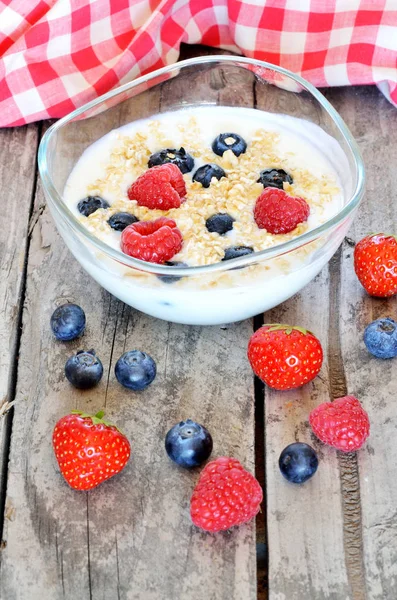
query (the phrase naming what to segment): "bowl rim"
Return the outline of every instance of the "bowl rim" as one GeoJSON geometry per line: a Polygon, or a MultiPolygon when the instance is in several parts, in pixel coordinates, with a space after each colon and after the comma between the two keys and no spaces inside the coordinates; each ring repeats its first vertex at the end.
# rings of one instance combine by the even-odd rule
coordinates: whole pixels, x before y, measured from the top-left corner
{"type": "Polygon", "coordinates": [[[184,276],[199,275],[221,271],[227,271],[238,266],[247,266],[280,256],[307,244],[341,224],[359,205],[363,196],[365,187],[365,169],[362,155],[354,138],[340,115],[318,89],[298,75],[286,69],[261,60],[234,55],[209,55],[184,60],[148,73],[116,88],[87,103],[58,120],[48,129],[41,140],[38,152],[38,168],[47,198],[60,216],[74,232],[83,236],[96,248],[119,263],[147,273],[184,276]],[[87,111],[124,92],[165,74],[179,71],[191,66],[218,63],[224,64],[231,63],[255,66],[277,72],[290,78],[311,94],[328,113],[338,128],[351,151],[355,162],[356,172],[356,183],[350,199],[339,212],[324,223],[292,239],[254,253],[226,261],[221,261],[210,265],[173,267],[144,261],[129,256],[113,248],[89,232],[66,205],[57,190],[50,176],[48,166],[48,147],[52,136],[65,125],[87,111]]]}

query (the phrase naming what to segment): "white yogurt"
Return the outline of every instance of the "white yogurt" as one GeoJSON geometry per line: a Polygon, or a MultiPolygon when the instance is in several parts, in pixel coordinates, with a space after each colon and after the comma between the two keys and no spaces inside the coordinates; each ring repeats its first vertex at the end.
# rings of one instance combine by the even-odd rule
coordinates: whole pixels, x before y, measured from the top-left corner
{"type": "MultiPolygon", "coordinates": [[[[205,106],[154,115],[149,119],[133,122],[109,133],[87,148],[71,172],[64,191],[64,201],[76,216],[84,222],[77,209],[78,201],[91,193],[87,187],[98,179],[103,179],[112,149],[122,136],[132,137],[138,132],[147,135],[146,143],[152,153],[162,148],[149,126],[154,119],[159,122],[164,136],[173,142],[168,147],[178,148],[185,143],[179,127],[187,125],[192,116],[196,119],[202,140],[209,147],[216,136],[227,131],[241,135],[249,146],[259,128],[278,134],[277,150],[292,170],[302,169],[318,178],[332,179],[339,189],[322,207],[312,206],[307,228],[312,229],[339,212],[344,202],[344,195],[350,192],[349,170],[346,158],[338,143],[315,124],[288,116],[268,113],[253,109],[227,107],[205,106]]],[[[323,251],[317,249],[318,258],[314,261],[306,254],[291,259],[287,267],[281,268],[279,262],[268,261],[269,269],[253,270],[235,270],[226,277],[220,273],[220,285],[201,285],[199,280],[186,277],[176,284],[165,284],[153,275],[142,279],[130,276],[128,269],[92,251],[83,257],[81,250],[70,241],[68,246],[86,269],[100,284],[125,302],[149,314],[171,321],[192,324],[213,324],[230,322],[243,319],[273,307],[293,295],[314,277],[336,249],[343,238],[345,226],[323,251]]],[[[137,176],[127,172],[121,186],[121,192],[108,189],[103,197],[111,204],[127,198],[127,188],[137,176]]],[[[97,236],[111,246],[119,250],[120,234],[108,228],[97,236]]],[[[250,245],[250,240],[232,230],[228,235],[228,245],[250,245]]],[[[194,168],[188,177],[204,162],[196,158],[194,168]]],[[[195,264],[186,260],[182,251],[176,258],[195,264]]]]}

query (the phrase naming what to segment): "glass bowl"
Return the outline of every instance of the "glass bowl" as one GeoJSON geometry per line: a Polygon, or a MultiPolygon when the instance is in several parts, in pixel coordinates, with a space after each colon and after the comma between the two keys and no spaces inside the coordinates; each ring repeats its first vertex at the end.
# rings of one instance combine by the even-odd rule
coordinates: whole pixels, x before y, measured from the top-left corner
{"type": "Polygon", "coordinates": [[[210,325],[228,323],[248,318],[272,308],[292,296],[313,279],[336,251],[347,232],[364,193],[364,168],[362,158],[353,138],[340,116],[318,90],[298,76],[286,70],[261,61],[233,56],[206,56],[183,61],[151,73],[124,85],[89,103],[56,122],[46,133],[39,148],[39,169],[47,201],[55,223],[68,248],[83,267],[99,284],[124,302],[150,315],[170,321],[195,325],[210,325]],[[86,148],[110,131],[132,121],[183,107],[209,105],[244,107],[304,119],[309,127],[317,126],[319,145],[337,171],[343,191],[343,205],[340,211],[328,221],[294,238],[256,253],[209,265],[193,267],[173,267],[140,261],[109,246],[89,232],[63,201],[63,191],[70,172],[86,148]]]}

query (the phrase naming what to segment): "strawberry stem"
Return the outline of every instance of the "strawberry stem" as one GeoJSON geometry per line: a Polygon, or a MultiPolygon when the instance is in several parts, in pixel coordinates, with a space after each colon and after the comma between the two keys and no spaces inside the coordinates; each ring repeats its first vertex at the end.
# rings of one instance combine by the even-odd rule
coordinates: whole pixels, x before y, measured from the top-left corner
{"type": "Polygon", "coordinates": [[[373,232],[371,233],[367,236],[371,238],[373,237],[382,236],[385,238],[394,238],[397,242],[397,235],[393,234],[388,234],[383,232],[373,233],[373,232]]]}
{"type": "Polygon", "coordinates": [[[268,327],[270,332],[277,331],[285,331],[286,335],[290,335],[294,330],[298,331],[304,335],[309,334],[313,335],[310,331],[298,326],[293,326],[286,324],[279,324],[275,323],[277,324],[264,324],[263,327],[268,327]]]}
{"type": "Polygon", "coordinates": [[[93,415],[76,410],[72,410],[70,414],[74,414],[78,415],[83,418],[87,418],[91,419],[94,425],[103,424],[108,427],[113,427],[117,430],[123,435],[124,435],[122,431],[117,426],[110,422],[103,419],[104,415],[105,415],[105,411],[103,410],[98,411],[95,415],[93,415]]]}

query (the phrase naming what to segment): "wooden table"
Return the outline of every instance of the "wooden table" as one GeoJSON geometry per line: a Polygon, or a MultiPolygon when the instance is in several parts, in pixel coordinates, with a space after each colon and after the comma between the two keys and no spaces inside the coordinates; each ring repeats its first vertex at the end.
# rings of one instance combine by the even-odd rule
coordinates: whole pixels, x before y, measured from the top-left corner
{"type": "MultiPolygon", "coordinates": [[[[339,111],[361,147],[367,167],[368,184],[365,201],[345,243],[315,281],[288,302],[252,320],[221,327],[188,327],[156,320],[127,307],[98,286],[69,253],[53,225],[37,174],[36,152],[47,123],[0,131],[0,187],[2,195],[0,306],[0,385],[1,513],[4,517],[0,556],[0,599],[5,600],[172,600],[254,600],[394,600],[397,596],[397,401],[396,362],[371,359],[363,346],[363,327],[378,316],[396,316],[396,299],[378,300],[366,296],[352,271],[352,245],[369,231],[396,231],[397,112],[374,87],[327,89],[326,96],[339,111]],[[193,528],[189,518],[189,498],[199,473],[181,471],[167,459],[163,446],[165,433],[176,421],[189,416],[207,425],[214,437],[214,456],[224,454],[235,456],[256,474],[266,491],[263,511],[254,523],[224,534],[208,535],[193,528]],[[60,477],[51,446],[51,433],[57,418],[76,408],[94,412],[103,407],[133,441],[133,459],[119,476],[88,494],[72,491],[60,477]],[[326,358],[320,375],[313,383],[291,393],[276,393],[255,382],[246,358],[247,341],[254,328],[265,322],[290,322],[309,327],[321,338],[326,358]],[[371,418],[371,436],[363,451],[342,455],[316,441],[310,434],[307,415],[315,405],[349,392],[361,399],[371,418]],[[158,361],[157,381],[141,395],[128,392],[115,382],[114,363],[123,352],[136,347],[146,350],[158,361]],[[314,444],[321,460],[317,475],[303,487],[289,485],[281,478],[276,461],[282,448],[296,439],[314,444]],[[106,373],[98,388],[83,393],[70,387],[63,374],[65,359],[83,346],[96,349],[106,373]],[[64,345],[53,340],[48,323],[54,306],[66,301],[77,302],[86,310],[88,325],[84,339],[64,345]],[[15,401],[14,409],[7,412],[7,402],[15,401]]],[[[208,50],[193,48],[185,50],[185,57],[208,50]]]]}

